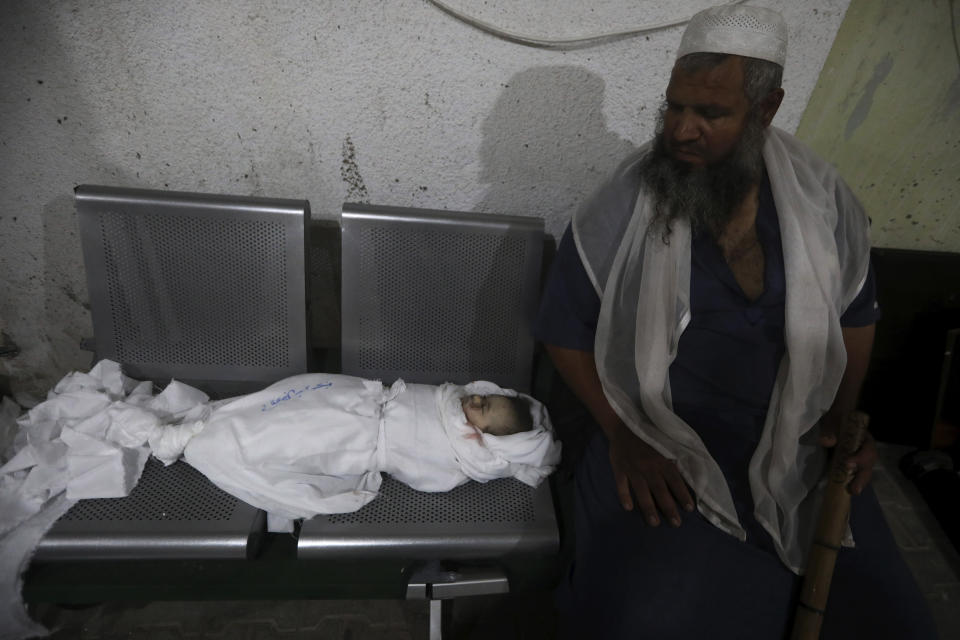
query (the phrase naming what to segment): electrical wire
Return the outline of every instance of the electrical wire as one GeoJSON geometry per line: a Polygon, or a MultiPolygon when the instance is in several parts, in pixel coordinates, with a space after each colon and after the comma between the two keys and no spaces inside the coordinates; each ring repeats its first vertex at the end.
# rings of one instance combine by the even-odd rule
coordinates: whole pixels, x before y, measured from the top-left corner
{"type": "MultiPolygon", "coordinates": [[[[572,49],[583,48],[680,25],[689,21],[691,16],[660,23],[647,25],[621,31],[568,38],[538,38],[509,31],[464,13],[439,0],[427,0],[434,6],[455,18],[478,29],[508,41],[527,46],[550,49],[572,49]]],[[[746,0],[734,0],[724,4],[729,5],[742,4],[746,0]]]]}

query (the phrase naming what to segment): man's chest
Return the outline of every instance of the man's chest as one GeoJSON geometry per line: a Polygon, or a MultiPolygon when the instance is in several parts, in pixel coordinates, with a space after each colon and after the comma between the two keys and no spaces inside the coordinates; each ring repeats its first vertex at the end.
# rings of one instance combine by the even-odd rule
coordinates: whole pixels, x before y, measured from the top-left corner
{"type": "Polygon", "coordinates": [[[730,235],[725,234],[717,241],[726,264],[746,298],[751,301],[757,300],[764,293],[765,259],[765,254],[757,232],[756,223],[738,233],[730,235]]]}

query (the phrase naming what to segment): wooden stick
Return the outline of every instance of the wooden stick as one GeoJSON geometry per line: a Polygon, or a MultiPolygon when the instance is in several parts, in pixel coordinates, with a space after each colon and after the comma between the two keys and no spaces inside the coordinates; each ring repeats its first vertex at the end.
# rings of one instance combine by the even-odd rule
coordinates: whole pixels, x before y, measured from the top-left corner
{"type": "Polygon", "coordinates": [[[819,637],[835,563],[847,527],[850,507],[850,495],[846,488],[854,474],[845,468],[845,458],[859,450],[864,438],[869,421],[867,414],[853,410],[846,416],[832,458],[828,479],[811,550],[809,555],[804,579],[793,627],[792,640],[815,640],[819,637]]]}

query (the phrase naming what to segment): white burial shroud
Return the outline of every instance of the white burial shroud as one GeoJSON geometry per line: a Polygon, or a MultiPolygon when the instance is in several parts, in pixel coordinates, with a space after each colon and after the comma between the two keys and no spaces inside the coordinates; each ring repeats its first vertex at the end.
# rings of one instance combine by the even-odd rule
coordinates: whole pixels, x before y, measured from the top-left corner
{"type": "Polygon", "coordinates": [[[447,491],[471,479],[482,481],[511,476],[534,487],[554,469],[561,452],[543,405],[529,397],[534,424],[533,430],[507,436],[484,435],[466,423],[459,399],[468,393],[517,395],[490,382],[475,382],[465,386],[406,384],[399,380],[388,389],[378,382],[331,374],[306,374],[281,381],[264,390],[217,406],[184,448],[184,459],[226,491],[278,518],[296,518],[355,511],[375,497],[384,471],[415,489],[434,492],[447,491]]]}

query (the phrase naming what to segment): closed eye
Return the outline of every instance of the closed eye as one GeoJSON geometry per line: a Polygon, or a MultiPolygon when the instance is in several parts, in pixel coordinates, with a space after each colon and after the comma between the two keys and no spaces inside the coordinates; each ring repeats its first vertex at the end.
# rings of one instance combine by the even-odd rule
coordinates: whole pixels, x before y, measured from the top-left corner
{"type": "Polygon", "coordinates": [[[729,115],[729,111],[718,107],[704,106],[706,107],[698,107],[697,112],[703,117],[707,119],[715,119],[729,115]]]}

